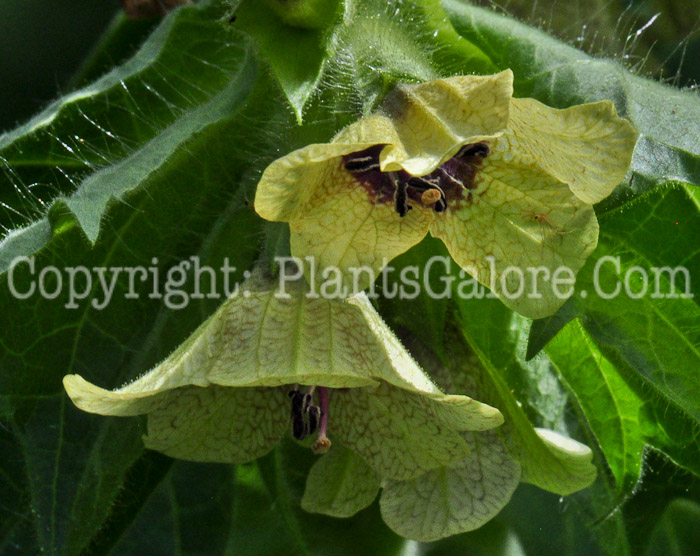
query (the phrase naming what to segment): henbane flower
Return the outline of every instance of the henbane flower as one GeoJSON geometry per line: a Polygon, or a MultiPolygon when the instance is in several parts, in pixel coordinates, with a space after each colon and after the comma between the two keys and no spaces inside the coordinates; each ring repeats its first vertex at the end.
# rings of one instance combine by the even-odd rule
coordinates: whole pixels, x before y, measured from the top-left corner
{"type": "MultiPolygon", "coordinates": [[[[274,161],[264,172],[257,189],[254,208],[265,219],[290,222],[292,254],[300,258],[312,257],[318,269],[339,268],[346,288],[369,286],[369,274],[350,270],[368,268],[376,273],[389,261],[422,240],[428,232],[444,241],[453,259],[512,308],[533,319],[551,314],[566,300],[553,286],[552,274],[561,267],[575,275],[597,244],[598,224],[592,205],[608,196],[627,172],[636,138],[635,131],[627,121],[618,117],[612,102],[605,101],[558,110],[531,99],[512,98],[512,73],[508,70],[492,76],[460,76],[400,87],[389,97],[382,112],[366,117],[342,130],[329,144],[312,144],[274,161]]],[[[312,276],[307,269],[307,276],[320,282],[324,277],[321,271],[312,276]]]]}
{"type": "Polygon", "coordinates": [[[251,281],[246,295],[229,299],[167,359],[139,379],[115,391],[104,390],[73,374],[64,378],[65,388],[75,405],[88,412],[122,416],[148,414],[148,433],[144,440],[147,447],[183,460],[244,463],[268,453],[289,429],[298,440],[319,433],[312,447],[318,454],[333,449],[331,441],[355,451],[379,476],[405,480],[465,458],[470,448],[461,435],[463,431],[488,430],[504,422],[498,410],[468,397],[443,394],[415,363],[372,308],[364,294],[344,300],[306,299],[307,288],[298,283],[284,297],[263,282],[251,281]]]}
{"type": "Polygon", "coordinates": [[[508,502],[520,481],[528,482],[548,491],[564,496],[585,488],[594,481],[597,473],[590,448],[555,431],[533,427],[510,390],[498,388],[501,379],[487,370],[476,355],[455,336],[450,336],[447,358],[443,360],[421,357],[435,379],[446,389],[486,400],[502,409],[505,419],[504,426],[484,431],[461,432],[462,437],[470,446],[470,453],[462,460],[429,471],[413,479],[401,480],[380,477],[362,459],[348,450],[337,450],[320,457],[309,471],[302,506],[306,511],[347,518],[371,504],[379,493],[381,514],[386,524],[398,534],[419,541],[432,541],[478,528],[495,516],[508,502]]]}

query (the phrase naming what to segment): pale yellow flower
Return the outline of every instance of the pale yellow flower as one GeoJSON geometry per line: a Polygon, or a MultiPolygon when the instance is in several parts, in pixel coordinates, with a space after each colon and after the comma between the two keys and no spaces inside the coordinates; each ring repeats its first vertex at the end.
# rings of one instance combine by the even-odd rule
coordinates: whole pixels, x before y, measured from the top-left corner
{"type": "Polygon", "coordinates": [[[627,173],[637,135],[629,122],[618,117],[612,102],[605,101],[558,110],[531,99],[512,99],[512,73],[508,70],[492,76],[460,76],[400,87],[386,102],[383,110],[346,127],[329,144],[312,144],[276,160],[264,172],[257,189],[254,207],[264,219],[290,222],[292,254],[302,259],[310,256],[319,270],[312,276],[307,267],[307,277],[321,283],[325,268],[339,268],[350,294],[356,284],[361,290],[369,285],[368,273],[350,270],[368,268],[377,273],[389,261],[422,240],[428,232],[444,241],[453,259],[512,308],[533,319],[551,314],[566,300],[553,287],[552,274],[562,266],[576,274],[597,244],[598,224],[592,206],[610,194],[627,173]]]}
{"type": "Polygon", "coordinates": [[[167,359],[139,379],[112,392],[91,384],[76,374],[64,377],[64,387],[77,407],[91,413],[120,416],[148,415],[148,434],[143,438],[147,447],[177,458],[199,461],[245,463],[270,452],[292,425],[301,424],[301,417],[290,419],[290,393],[314,390],[312,405],[323,410],[314,452],[327,452],[331,440],[356,452],[378,475],[405,480],[464,458],[471,450],[461,435],[462,431],[487,430],[503,423],[499,410],[470,398],[445,394],[425,375],[373,309],[364,293],[346,300],[307,299],[305,284],[286,284],[290,295],[281,298],[273,287],[248,282],[248,295],[229,299],[167,359]]]}

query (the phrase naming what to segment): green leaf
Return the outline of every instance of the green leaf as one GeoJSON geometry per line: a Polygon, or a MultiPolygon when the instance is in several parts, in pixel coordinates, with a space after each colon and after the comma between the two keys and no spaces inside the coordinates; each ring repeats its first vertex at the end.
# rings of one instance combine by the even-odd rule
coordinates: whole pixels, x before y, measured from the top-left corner
{"type": "Polygon", "coordinates": [[[692,556],[700,545],[700,531],[697,526],[700,522],[700,504],[692,500],[680,498],[675,500],[669,504],[657,525],[653,533],[645,556],[692,556]]]}
{"type": "Polygon", "coordinates": [[[596,253],[579,277],[574,297],[586,331],[593,337],[603,353],[627,376],[641,381],[674,406],[697,422],[700,418],[700,332],[696,325],[700,316],[700,308],[692,297],[697,291],[690,278],[700,273],[700,258],[697,251],[668,240],[678,234],[694,246],[700,223],[699,207],[688,194],[688,190],[682,187],[671,190],[650,192],[624,211],[619,210],[604,218],[600,243],[596,253]],[[604,299],[619,289],[620,293],[611,299],[604,299]],[[685,268],[673,276],[673,268],[685,268]]]}
{"type": "Polygon", "coordinates": [[[437,355],[444,356],[443,340],[451,290],[449,276],[447,280],[442,274],[447,265],[453,264],[442,242],[429,235],[424,240],[395,259],[387,266],[386,273],[374,284],[381,313],[391,315],[392,326],[405,328],[424,341],[437,355]],[[433,256],[437,257],[421,280],[420,269],[433,256]]]}
{"type": "MultiPolygon", "coordinates": [[[[666,189],[653,191],[641,196],[629,205],[607,213],[601,219],[602,230],[598,248],[580,275],[575,294],[557,314],[533,323],[528,348],[528,358],[532,357],[546,345],[567,322],[580,315],[597,314],[594,320],[605,318],[606,313],[615,320],[633,312],[646,314],[641,318],[651,326],[656,320],[663,327],[671,327],[671,337],[677,336],[681,344],[693,351],[694,335],[693,328],[685,324],[695,313],[699,300],[700,291],[692,279],[700,265],[697,252],[688,246],[696,245],[700,238],[697,225],[700,220],[697,188],[684,185],[674,185],[666,189]],[[640,300],[630,300],[625,293],[624,279],[633,266],[640,266],[648,281],[646,294],[640,300]],[[623,255],[618,278],[606,276],[614,270],[615,260],[601,263],[599,279],[609,279],[595,287],[595,266],[604,256],[615,257],[623,255]],[[598,290],[609,296],[616,291],[619,282],[622,292],[607,304],[600,297],[598,290]],[[668,318],[662,314],[669,313],[668,318]]],[[[634,270],[629,280],[635,296],[640,292],[644,278],[634,270]]],[[[629,321],[624,327],[636,325],[634,321],[629,321]]],[[[645,344],[649,341],[638,334],[645,344]]],[[[636,324],[646,326],[637,320],[636,324]]]]}
{"type": "Polygon", "coordinates": [[[20,257],[25,257],[29,254],[37,252],[50,241],[52,234],[51,225],[47,218],[43,218],[25,227],[17,229],[8,233],[0,242],[0,273],[8,271],[14,264],[17,265],[22,259],[14,260],[20,257]]]}
{"type": "Polygon", "coordinates": [[[290,2],[287,0],[266,0],[269,7],[286,23],[291,26],[310,29],[317,28],[322,28],[328,25],[334,18],[339,4],[339,0],[294,0],[290,2]]]}
{"type": "Polygon", "coordinates": [[[472,43],[459,37],[447,20],[444,11],[437,0],[411,0],[387,2],[383,0],[346,0],[342,23],[333,28],[327,39],[328,65],[327,74],[336,90],[338,106],[359,104],[365,114],[377,106],[384,96],[398,81],[417,82],[458,74],[481,73],[494,73],[494,66],[485,54],[472,43]]]}
{"type": "Polygon", "coordinates": [[[651,397],[638,385],[627,383],[613,364],[601,352],[578,322],[572,322],[546,348],[547,354],[575,394],[604,454],[615,479],[617,496],[620,500],[632,492],[640,478],[643,450],[648,445],[664,452],[679,465],[700,475],[699,443],[692,420],[672,408],[662,399],[651,397]]]}
{"type": "MultiPolygon", "coordinates": [[[[160,358],[180,341],[181,337],[158,344],[162,331],[153,323],[159,310],[159,303],[123,300],[126,290],[118,288],[115,301],[104,314],[84,306],[81,313],[64,309],[47,301],[40,310],[64,321],[66,328],[43,330],[31,316],[32,306],[6,297],[3,301],[5,308],[15,304],[11,312],[3,314],[4,319],[22,318],[25,325],[20,328],[4,325],[13,335],[3,334],[2,375],[0,382],[0,399],[9,407],[3,421],[11,424],[18,446],[11,457],[3,457],[1,469],[19,485],[27,481],[28,499],[17,497],[27,506],[11,516],[19,532],[25,520],[41,534],[30,537],[49,553],[76,554],[94,541],[111,511],[111,503],[119,493],[127,475],[143,451],[142,430],[138,422],[87,419],[71,407],[60,389],[60,375],[73,367],[106,382],[120,382],[126,376],[141,372],[144,361],[132,353],[134,345],[155,344],[160,358]],[[22,463],[21,474],[15,471],[17,457],[22,463]],[[41,364],[44,357],[50,357],[54,365],[41,364]],[[55,456],[47,458],[47,451],[55,456]]],[[[69,262],[72,257],[85,261],[79,236],[70,233],[65,246],[53,245],[55,259],[38,258],[39,264],[69,262]]],[[[133,251],[116,248],[107,261],[118,265],[133,256],[133,251]]],[[[146,224],[141,218],[132,222],[135,228],[121,227],[118,244],[146,224]]],[[[163,244],[142,242],[142,248],[158,250],[163,244]]],[[[100,249],[94,256],[104,262],[105,253],[100,249]]],[[[245,267],[245,252],[241,252],[240,264],[245,267]]],[[[99,293],[95,292],[91,299],[99,299],[99,293]]],[[[22,546],[31,551],[31,543],[22,546]]],[[[142,300],[148,291],[141,290],[142,300]]],[[[158,253],[167,256],[167,250],[158,253]]]]}
{"type": "Polygon", "coordinates": [[[93,554],[108,554],[126,533],[137,515],[141,514],[150,497],[170,471],[174,461],[167,457],[152,451],[145,451],[137,461],[130,467],[125,475],[120,492],[116,497],[109,517],[100,529],[99,534],[94,536],[86,552],[93,554]]]}
{"type": "Polygon", "coordinates": [[[323,29],[304,29],[287,25],[272,11],[266,3],[258,1],[249,1],[243,3],[236,12],[235,26],[247,32],[255,39],[265,58],[270,65],[296,116],[297,123],[302,124],[305,106],[316,90],[322,75],[325,58],[323,39],[324,34],[323,29]]]}
{"type": "MultiPolygon", "coordinates": [[[[699,337],[696,324],[700,315],[697,285],[691,280],[700,270],[700,260],[696,249],[700,220],[694,187],[679,186],[645,193],[625,208],[609,212],[603,217],[600,244],[586,268],[581,273],[565,320],[579,316],[585,343],[572,346],[574,323],[561,332],[550,355],[560,360],[557,366],[574,391],[596,434],[616,480],[619,496],[627,494],[639,478],[641,446],[648,444],[664,452],[678,464],[696,473],[700,472],[700,460],[697,456],[697,434],[700,411],[699,337]],[[646,294],[635,300],[625,293],[625,279],[634,297],[644,289],[644,275],[648,281],[646,294]],[[610,295],[619,287],[621,292],[610,300],[602,297],[610,295]],[[600,415],[612,419],[612,424],[601,421],[600,415]],[[581,374],[572,374],[581,364],[581,374]]],[[[535,322],[529,352],[533,352],[551,339],[560,328],[535,322]]]]}
{"type": "Polygon", "coordinates": [[[625,549],[624,531],[618,531],[617,546],[614,551],[607,550],[601,544],[598,536],[600,532],[586,520],[587,527],[581,527],[582,515],[577,511],[577,506],[568,499],[563,499],[524,483],[513,496],[513,503],[506,507],[502,515],[503,520],[510,525],[517,535],[525,554],[535,554],[539,556],[591,556],[595,555],[622,556],[629,556],[629,551],[625,549]]]}
{"type": "MultiPolygon", "coordinates": [[[[649,549],[652,539],[652,535],[662,521],[667,507],[673,505],[674,501],[683,500],[700,501],[700,478],[680,469],[666,458],[664,454],[650,449],[645,456],[645,464],[643,488],[638,489],[622,508],[625,519],[629,540],[633,554],[643,554],[649,549]]],[[[694,528],[699,524],[693,519],[689,527],[694,528]]],[[[680,511],[676,516],[681,518],[680,511]]],[[[682,540],[680,534],[677,539],[682,540]]],[[[679,525],[683,522],[679,520],[679,525]]]]}
{"type": "Polygon", "coordinates": [[[583,102],[608,99],[614,102],[622,116],[628,118],[641,135],[631,167],[634,174],[634,185],[620,190],[620,196],[604,204],[611,208],[648,189],[674,179],[700,185],[700,101],[696,95],[653,82],[633,74],[614,61],[595,58],[538,30],[488,10],[472,6],[459,0],[442,0],[443,4],[456,30],[486,53],[499,69],[511,68],[515,75],[515,96],[532,96],[554,107],[566,107],[583,102]]]}
{"type": "MultiPolygon", "coordinates": [[[[580,321],[568,324],[546,348],[546,352],[575,394],[600,445],[615,479],[618,501],[630,494],[640,477],[642,450],[646,444],[662,451],[679,465],[700,475],[700,459],[698,455],[698,342],[696,322],[698,318],[697,285],[677,274],[673,290],[670,270],[684,265],[691,277],[698,274],[698,253],[686,247],[698,243],[698,212],[692,189],[677,187],[668,190],[647,193],[626,209],[605,214],[598,256],[620,257],[620,269],[616,269],[616,259],[602,262],[596,279],[595,263],[591,262],[581,275],[570,307],[569,318],[580,316],[580,321]],[[635,296],[643,286],[640,271],[649,276],[649,292],[639,299],[632,299],[623,292],[612,299],[601,299],[599,289],[605,296],[614,291],[634,267],[627,282],[635,296]],[[657,277],[652,268],[669,268],[657,277]],[[683,237],[688,243],[668,240],[673,236],[683,237]],[[673,291],[673,298],[662,298],[673,291]]],[[[536,340],[539,346],[558,330],[551,330],[536,340]]]]}
{"type": "Polygon", "coordinates": [[[143,506],[128,522],[113,546],[97,546],[92,548],[100,551],[92,553],[132,555],[142,554],[146,546],[152,555],[185,554],[222,554],[228,545],[230,533],[229,528],[238,498],[238,475],[245,473],[231,466],[211,464],[195,464],[177,461],[168,469],[153,492],[139,492],[143,506]]]}
{"type": "Polygon", "coordinates": [[[638,423],[641,400],[636,393],[629,388],[610,361],[604,358],[577,321],[568,325],[547,347],[547,355],[574,393],[585,414],[615,478],[618,497],[622,498],[630,493],[637,483],[640,477],[644,439],[638,423]]]}
{"type": "MultiPolygon", "coordinates": [[[[42,182],[51,174],[63,174],[63,179],[51,186],[52,192],[59,191],[70,195],[61,199],[74,213],[90,241],[96,241],[101,219],[108,203],[134,189],[162,176],[163,166],[177,161],[206,127],[215,124],[240,108],[254,82],[255,65],[244,37],[224,28],[217,20],[218,10],[182,9],[165,20],[134,57],[96,82],[59,100],[24,125],[0,137],[0,155],[2,163],[16,169],[4,174],[15,186],[8,189],[20,198],[1,199],[21,212],[27,202],[23,183],[42,182]],[[133,95],[148,101],[136,103],[133,95]],[[86,170],[92,173],[83,179],[86,170]]],[[[41,190],[36,187],[35,195],[41,195],[41,190]]]]}
{"type": "MultiPolygon", "coordinates": [[[[37,294],[29,300],[16,299],[8,290],[8,273],[1,277],[1,307],[0,397],[4,424],[14,433],[23,472],[17,475],[13,458],[3,458],[0,469],[25,490],[20,509],[11,515],[8,533],[25,539],[25,521],[35,532],[22,546],[25,551],[76,555],[96,541],[131,470],[136,466],[143,451],[140,423],[87,418],[69,406],[61,387],[61,375],[74,370],[111,387],[137,375],[169,353],[210,313],[216,300],[193,301],[186,311],[167,309],[181,300],[180,287],[191,292],[192,276],[178,285],[176,273],[169,282],[167,272],[174,262],[198,255],[202,264],[220,265],[225,256],[236,271],[229,274],[231,285],[240,280],[257,253],[260,221],[246,203],[245,186],[251,167],[248,150],[231,151],[228,140],[260,153],[265,140],[247,122],[258,118],[283,124],[277,117],[279,102],[265,76],[258,81],[255,103],[248,102],[240,111],[200,134],[144,189],[131,193],[128,204],[114,204],[107,224],[94,247],[90,248],[77,226],[69,219],[56,215],[57,233],[48,239],[45,226],[37,224],[28,229],[39,237],[33,244],[21,246],[22,233],[11,234],[3,245],[5,256],[33,252],[48,240],[35,257],[35,273],[22,264],[12,276],[19,291],[25,292],[45,266],[99,268],[151,267],[161,299],[149,298],[154,282],[135,279],[133,287],[122,273],[116,281],[109,304],[94,275],[91,288],[78,281],[77,291],[85,291],[86,298],[71,300],[63,274],[64,287],[57,300],[43,299],[37,294]]],[[[118,518],[129,521],[139,507],[130,503],[128,513],[118,518]]],[[[221,277],[216,291],[221,295],[221,277]]],[[[54,277],[47,284],[57,285],[54,277]]]]}
{"type": "Polygon", "coordinates": [[[119,10],[90,53],[84,60],[70,81],[69,89],[76,89],[97,80],[112,69],[115,63],[132,57],[157,26],[159,20],[154,18],[134,19],[127,18],[123,11],[119,10]]]}
{"type": "Polygon", "coordinates": [[[427,556],[450,556],[457,554],[468,556],[526,556],[525,550],[515,531],[501,518],[502,514],[475,531],[449,537],[433,543],[426,544],[421,547],[421,554],[427,556]]]}
{"type": "Polygon", "coordinates": [[[0,423],[0,460],[3,464],[0,468],[0,498],[2,502],[0,506],[0,551],[4,554],[20,554],[23,547],[35,546],[36,532],[32,525],[31,517],[28,504],[28,493],[23,480],[23,462],[18,441],[13,431],[6,428],[1,423],[6,422],[7,416],[2,413],[0,423]]]}
{"type": "Polygon", "coordinates": [[[575,319],[578,314],[576,304],[574,299],[569,298],[555,314],[545,318],[535,320],[531,323],[526,353],[526,359],[529,361],[542,351],[545,346],[555,337],[557,333],[565,327],[571,320],[575,319]]]}

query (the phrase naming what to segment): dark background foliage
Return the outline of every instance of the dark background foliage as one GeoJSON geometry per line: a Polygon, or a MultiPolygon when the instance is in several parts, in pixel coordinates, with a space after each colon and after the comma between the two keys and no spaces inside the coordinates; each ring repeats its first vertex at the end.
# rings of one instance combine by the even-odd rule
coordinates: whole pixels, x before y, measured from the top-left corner
{"type": "Polygon", "coordinates": [[[118,0],[63,0],[59,2],[50,0],[5,0],[0,5],[0,82],[0,130],[5,131],[25,120],[55,98],[59,92],[68,90],[72,77],[93,48],[119,8],[118,0]]]}
{"type": "MultiPolygon", "coordinates": [[[[69,369],[113,387],[158,361],[218,304],[207,300],[180,313],[161,311],[157,302],[118,307],[111,313],[82,316],[47,305],[7,304],[0,313],[3,345],[21,346],[26,352],[2,351],[0,385],[0,449],[0,553],[25,554],[43,548],[57,554],[325,554],[331,547],[339,554],[531,554],[692,555],[699,544],[698,428],[680,408],[697,407],[683,398],[683,376],[674,377],[672,364],[666,374],[637,377],[633,357],[657,355],[664,366],[674,362],[674,344],[644,344],[646,330],[633,327],[649,315],[636,306],[580,304],[566,308],[583,323],[547,345],[547,357],[572,395],[564,411],[551,399],[565,392],[523,361],[523,341],[503,333],[512,315],[499,305],[451,307],[449,318],[462,324],[471,345],[484,348],[484,358],[502,363],[499,368],[524,403],[526,415],[539,425],[564,427],[595,447],[600,469],[606,456],[614,479],[565,500],[524,484],[501,514],[478,531],[429,545],[405,543],[382,524],[376,505],[348,521],[307,515],[297,508],[310,455],[289,442],[255,465],[232,467],[179,462],[141,449],[141,421],[95,418],[76,411],[61,392],[60,377],[69,369]],[[605,415],[620,400],[619,420],[623,425],[641,414],[648,419],[631,430],[606,428],[605,415]],[[610,381],[608,391],[586,388],[603,378],[610,381]],[[472,325],[473,321],[496,323],[486,331],[472,325]],[[659,379],[667,376],[680,379],[680,388],[659,379]],[[629,353],[614,347],[632,345],[629,353]],[[38,348],[34,339],[46,332],[38,348]],[[25,486],[23,477],[37,480],[25,486]]],[[[191,106],[174,96],[167,99],[176,108],[149,113],[158,130],[174,122],[192,136],[185,154],[178,150],[163,165],[163,173],[123,204],[111,205],[98,242],[93,248],[60,203],[48,216],[55,235],[42,260],[58,264],[147,261],[157,254],[165,264],[197,253],[217,262],[232,244],[252,246],[235,253],[241,269],[256,257],[262,227],[244,196],[251,183],[250,159],[258,168],[271,153],[270,138],[216,119],[203,139],[184,122],[189,110],[220,96],[225,83],[193,63],[184,68],[194,84],[200,79],[212,90],[188,90],[191,106]],[[237,141],[247,149],[233,158],[225,147],[237,141]],[[161,209],[172,196],[182,199],[171,213],[161,209]],[[204,179],[209,189],[190,186],[204,179]]],[[[123,23],[116,1],[62,0],[7,0],[0,5],[0,129],[10,129],[66,91],[89,82],[134,52],[158,21],[123,23]],[[118,43],[99,46],[100,36],[111,24],[120,29],[118,43]]],[[[697,134],[692,118],[686,129],[675,118],[670,129],[652,125],[669,115],[652,111],[666,103],[664,93],[624,78],[609,90],[627,107],[637,98],[650,99],[651,115],[643,113],[635,124],[649,128],[637,167],[634,204],[619,196],[597,208],[602,224],[601,254],[619,248],[629,265],[639,261],[696,264],[697,226],[697,151],[677,146],[697,134]],[[669,167],[658,169],[660,153],[668,153],[669,167]]],[[[609,56],[640,73],[691,87],[699,80],[698,3],[667,0],[503,1],[495,12],[506,11],[594,54],[609,56]]],[[[475,26],[454,11],[457,31],[486,50],[496,66],[519,68],[518,92],[559,106],[587,100],[607,82],[574,70],[570,79],[566,57],[562,57],[562,73],[545,65],[559,46],[540,44],[546,54],[531,65],[526,48],[510,48],[496,21],[484,15],[475,26]],[[552,73],[552,83],[538,76],[552,73]]],[[[259,103],[230,99],[232,116],[246,122],[265,121],[286,150],[317,137],[322,140],[343,122],[322,122],[295,138],[292,117],[277,90],[264,71],[253,85],[256,62],[218,58],[259,103]]],[[[88,173],[105,162],[88,160],[84,167],[67,164],[62,174],[49,169],[20,168],[24,182],[53,181],[56,194],[70,194],[88,173]]],[[[410,341],[418,310],[387,306],[381,308],[392,326],[410,341]]],[[[111,162],[142,146],[154,132],[146,125],[133,129],[133,144],[106,143],[111,162]]],[[[533,325],[529,350],[536,353],[562,325],[556,318],[533,325]]],[[[432,307],[434,343],[439,343],[446,307],[432,307]]],[[[55,133],[79,124],[81,135],[95,130],[69,113],[55,133]]],[[[114,129],[133,125],[130,117],[107,112],[114,129]]],[[[682,323],[684,310],[661,306],[661,315],[682,323]]],[[[285,60],[269,43],[262,49],[272,59],[285,60]]],[[[145,71],[143,80],[160,83],[163,96],[173,92],[145,71]]],[[[218,36],[202,47],[205,54],[215,53],[218,36]]],[[[353,49],[352,37],[340,37],[340,48],[353,49]]],[[[443,3],[458,11],[460,2],[450,0],[443,3]]],[[[128,84],[137,91],[140,75],[128,84]]],[[[372,79],[356,68],[358,79],[372,79]]]]}
{"type": "MultiPolygon", "coordinates": [[[[559,37],[594,54],[624,55],[631,66],[639,66],[642,73],[667,79],[680,86],[689,86],[700,82],[700,2],[692,0],[576,0],[571,2],[554,0],[475,0],[474,4],[501,9],[525,22],[539,26],[559,37]],[[634,34],[659,12],[664,14],[635,40],[634,34]]],[[[26,119],[56,97],[57,93],[68,90],[73,85],[76,72],[96,46],[102,34],[119,10],[119,0],[4,0],[0,5],[0,70],[3,85],[0,89],[0,130],[7,130],[26,119]]],[[[148,32],[156,21],[145,21],[134,30],[134,47],[148,32]]],[[[124,59],[130,53],[124,50],[124,59]]]]}

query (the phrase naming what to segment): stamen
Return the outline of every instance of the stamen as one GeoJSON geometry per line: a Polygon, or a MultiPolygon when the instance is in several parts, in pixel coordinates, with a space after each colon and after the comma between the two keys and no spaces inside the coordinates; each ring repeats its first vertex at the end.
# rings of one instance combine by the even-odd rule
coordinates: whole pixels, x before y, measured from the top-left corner
{"type": "Polygon", "coordinates": [[[297,389],[288,392],[291,399],[292,434],[295,439],[302,440],[308,435],[308,426],[304,419],[305,407],[308,405],[310,397],[306,394],[297,389]]]}
{"type": "Polygon", "coordinates": [[[408,186],[422,193],[421,198],[421,202],[425,205],[435,204],[434,209],[437,213],[445,210],[447,206],[446,196],[440,184],[439,179],[430,179],[423,177],[411,177],[408,181],[408,186]]]}
{"type": "Polygon", "coordinates": [[[399,179],[395,172],[389,172],[389,176],[393,181],[395,185],[395,210],[402,218],[412,209],[407,202],[408,199],[407,192],[408,183],[404,180],[399,179]]]}
{"type": "Polygon", "coordinates": [[[463,182],[457,179],[451,174],[441,167],[438,167],[437,171],[440,175],[442,179],[448,180],[448,183],[444,185],[449,186],[457,187],[460,189],[464,188],[463,182]]]}
{"type": "Polygon", "coordinates": [[[331,446],[331,442],[326,435],[328,425],[329,411],[329,395],[327,387],[319,387],[320,415],[320,420],[317,439],[312,446],[313,453],[319,455],[328,451],[331,446]]]}
{"type": "Polygon", "coordinates": [[[316,430],[318,423],[320,409],[316,406],[312,405],[313,400],[312,396],[316,386],[310,386],[304,396],[304,401],[302,411],[302,418],[304,422],[304,438],[313,434],[316,430]],[[304,417],[308,415],[308,419],[304,417]]]}
{"type": "Polygon", "coordinates": [[[461,158],[471,156],[477,156],[481,158],[485,158],[490,154],[490,150],[488,146],[485,142],[475,143],[466,145],[462,147],[455,157],[461,158]]]}
{"type": "MultiPolygon", "coordinates": [[[[462,146],[457,154],[430,173],[423,176],[411,176],[405,171],[391,171],[385,172],[380,169],[379,156],[384,145],[375,145],[364,150],[346,155],[342,158],[345,169],[354,175],[354,180],[368,190],[373,203],[388,203],[393,198],[395,211],[404,218],[417,202],[426,207],[430,207],[437,213],[445,212],[449,200],[462,199],[465,192],[475,188],[475,176],[481,167],[483,159],[491,153],[487,142],[479,142],[462,146]]],[[[467,201],[471,201],[471,192],[467,197],[467,201]]]]}
{"type": "Polygon", "coordinates": [[[321,411],[318,406],[313,405],[313,393],[316,387],[311,385],[305,393],[299,390],[298,383],[288,394],[291,399],[291,408],[292,434],[295,439],[300,441],[313,434],[317,429],[320,418],[321,411]]]}
{"type": "Polygon", "coordinates": [[[430,189],[423,192],[421,196],[421,203],[425,205],[431,205],[435,203],[441,199],[441,193],[436,189],[430,189]]]}
{"type": "Polygon", "coordinates": [[[412,176],[407,180],[407,184],[411,187],[420,191],[424,191],[433,189],[437,189],[438,191],[443,192],[439,184],[439,180],[432,179],[424,177],[420,177],[412,176]]]}
{"type": "Polygon", "coordinates": [[[317,406],[308,406],[307,413],[309,418],[308,429],[308,435],[314,434],[317,429],[321,415],[321,409],[317,406]]]}
{"type": "Polygon", "coordinates": [[[346,159],[345,164],[346,171],[347,170],[354,173],[365,172],[372,170],[380,170],[379,159],[374,156],[361,156],[363,157],[350,158],[346,159]]]}

